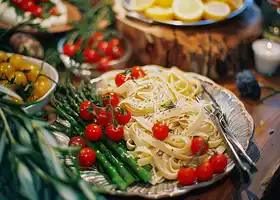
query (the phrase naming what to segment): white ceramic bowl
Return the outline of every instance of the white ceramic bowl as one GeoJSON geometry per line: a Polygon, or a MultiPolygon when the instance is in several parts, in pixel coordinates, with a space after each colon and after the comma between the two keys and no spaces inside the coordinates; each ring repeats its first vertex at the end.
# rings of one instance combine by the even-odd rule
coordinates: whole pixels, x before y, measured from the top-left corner
{"type": "MultiPolygon", "coordinates": [[[[43,71],[45,74],[45,75],[49,77],[57,83],[58,83],[59,79],[59,76],[57,70],[49,64],[40,60],[30,57],[24,56],[24,59],[31,62],[36,64],[40,66],[42,66],[42,62],[43,64],[43,71]]],[[[48,103],[50,96],[51,93],[55,91],[56,85],[55,83],[52,83],[52,87],[51,88],[43,97],[38,100],[39,101],[38,103],[24,108],[25,111],[29,114],[33,114],[39,111],[48,103]]],[[[12,54],[10,53],[7,55],[11,56],[12,54]]]]}

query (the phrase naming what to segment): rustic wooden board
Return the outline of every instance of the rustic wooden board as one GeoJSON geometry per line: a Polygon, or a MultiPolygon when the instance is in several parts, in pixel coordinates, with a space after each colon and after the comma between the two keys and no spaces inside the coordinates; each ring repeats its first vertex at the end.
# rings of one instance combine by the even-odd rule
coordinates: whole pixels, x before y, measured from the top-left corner
{"type": "Polygon", "coordinates": [[[186,71],[193,71],[210,77],[213,79],[217,79],[222,76],[235,74],[239,69],[247,67],[240,63],[245,60],[248,61],[248,57],[252,57],[251,48],[252,41],[259,37],[262,31],[261,21],[261,14],[259,8],[255,5],[250,6],[240,17],[213,25],[200,27],[187,27],[183,28],[167,26],[151,25],[134,20],[125,17],[126,11],[121,4],[121,0],[115,0],[114,10],[116,14],[117,24],[117,29],[132,42],[134,51],[134,59],[144,64],[156,64],[166,66],[170,66],[175,65],[186,71]]]}

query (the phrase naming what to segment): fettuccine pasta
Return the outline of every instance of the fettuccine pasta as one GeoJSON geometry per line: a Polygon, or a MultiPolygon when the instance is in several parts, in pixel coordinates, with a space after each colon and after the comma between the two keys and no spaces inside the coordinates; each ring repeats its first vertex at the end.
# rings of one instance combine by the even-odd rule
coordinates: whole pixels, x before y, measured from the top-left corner
{"type": "Polygon", "coordinates": [[[115,86],[113,73],[103,77],[97,88],[97,93],[102,94],[109,92],[114,92],[121,96],[120,106],[125,108],[132,113],[132,118],[129,123],[125,126],[125,138],[126,144],[132,155],[138,159],[138,165],[143,166],[148,164],[152,166],[152,175],[151,184],[156,184],[166,180],[175,180],[180,167],[187,163],[193,156],[190,148],[192,137],[201,136],[208,140],[209,149],[207,153],[193,160],[193,164],[203,161],[216,152],[223,153],[225,149],[223,142],[215,126],[205,112],[204,107],[209,106],[207,102],[203,101],[197,102],[196,97],[202,90],[199,80],[190,77],[185,73],[174,67],[170,69],[165,69],[157,67],[145,68],[146,77],[135,80],[129,80],[119,87],[115,86]],[[152,127],[157,121],[167,125],[169,129],[169,135],[165,140],[161,141],[153,137],[152,132],[152,127]]]}

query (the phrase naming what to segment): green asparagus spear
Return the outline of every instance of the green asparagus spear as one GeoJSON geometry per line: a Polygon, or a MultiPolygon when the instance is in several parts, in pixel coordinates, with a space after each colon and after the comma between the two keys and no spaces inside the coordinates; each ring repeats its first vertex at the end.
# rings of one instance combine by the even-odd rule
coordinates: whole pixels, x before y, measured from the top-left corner
{"type": "Polygon", "coordinates": [[[129,154],[128,154],[126,150],[122,149],[124,148],[122,147],[116,143],[105,138],[102,139],[102,140],[111,150],[111,151],[117,155],[119,159],[120,159],[125,163],[131,167],[131,168],[137,175],[141,180],[145,182],[149,182],[151,178],[151,174],[143,168],[139,166],[138,165],[137,161],[129,154]]]}
{"type": "Polygon", "coordinates": [[[89,143],[89,146],[93,149],[95,150],[97,162],[99,162],[102,166],[102,167],[106,173],[110,178],[114,184],[116,184],[119,189],[124,190],[128,187],[128,185],[122,178],[118,173],[117,171],[106,158],[99,150],[94,143],[89,143]]]}
{"type": "Polygon", "coordinates": [[[128,184],[129,185],[135,182],[135,180],[133,176],[130,173],[124,166],[124,164],[115,157],[111,151],[107,148],[106,147],[102,142],[98,142],[97,144],[98,148],[103,154],[117,170],[121,176],[128,184]]]}

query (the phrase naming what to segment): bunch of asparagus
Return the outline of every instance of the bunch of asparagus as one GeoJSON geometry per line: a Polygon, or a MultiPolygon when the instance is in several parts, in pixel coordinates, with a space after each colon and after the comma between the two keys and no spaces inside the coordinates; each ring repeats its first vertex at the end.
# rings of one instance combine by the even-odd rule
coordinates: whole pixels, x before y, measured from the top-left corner
{"type": "MultiPolygon", "coordinates": [[[[140,167],[137,162],[127,151],[122,142],[111,141],[105,137],[102,137],[101,141],[91,142],[87,141],[89,147],[93,149],[96,153],[96,166],[99,172],[104,173],[108,176],[111,182],[116,185],[118,189],[125,190],[130,185],[138,181],[142,181],[146,183],[151,179],[150,168],[148,167],[140,167]]],[[[77,135],[83,137],[85,128],[87,124],[79,115],[79,105],[88,100],[92,100],[95,105],[100,105],[102,100],[99,96],[95,95],[95,85],[88,83],[82,83],[77,89],[68,81],[65,85],[60,87],[51,100],[52,105],[56,110],[57,115],[61,118],[69,122],[70,126],[66,132],[70,138],[77,135]]],[[[57,131],[61,130],[61,127],[57,125],[52,125],[52,129],[57,131]]],[[[65,126],[63,129],[65,133],[65,126]]]]}

